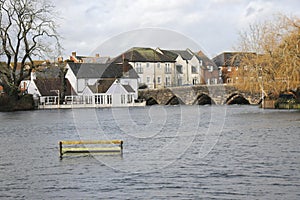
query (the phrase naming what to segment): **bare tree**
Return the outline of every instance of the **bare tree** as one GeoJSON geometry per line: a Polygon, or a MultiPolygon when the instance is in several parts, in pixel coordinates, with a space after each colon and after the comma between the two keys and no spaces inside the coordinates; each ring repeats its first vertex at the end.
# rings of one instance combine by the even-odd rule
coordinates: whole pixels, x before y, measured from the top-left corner
{"type": "Polygon", "coordinates": [[[271,93],[277,95],[281,92],[299,87],[299,65],[300,59],[299,55],[300,37],[300,19],[293,17],[288,17],[284,15],[277,15],[274,19],[263,23],[250,25],[249,29],[240,34],[239,51],[246,52],[252,52],[255,54],[243,54],[246,55],[242,58],[241,69],[238,73],[239,79],[238,87],[241,89],[256,92],[263,90],[265,94],[271,93]]]}
{"type": "Polygon", "coordinates": [[[54,6],[47,1],[41,0],[0,0],[0,32],[1,48],[0,55],[5,64],[2,67],[0,73],[0,85],[2,85],[5,91],[9,96],[17,98],[18,96],[18,89],[19,85],[23,79],[30,75],[31,72],[35,67],[33,60],[35,58],[43,58],[49,54],[60,48],[58,34],[56,30],[54,6]]]}

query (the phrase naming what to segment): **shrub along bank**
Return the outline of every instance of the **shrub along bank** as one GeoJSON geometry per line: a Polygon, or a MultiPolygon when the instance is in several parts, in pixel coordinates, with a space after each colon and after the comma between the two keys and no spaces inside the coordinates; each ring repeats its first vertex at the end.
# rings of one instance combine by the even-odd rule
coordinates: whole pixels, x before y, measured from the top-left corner
{"type": "Polygon", "coordinates": [[[24,95],[19,97],[20,98],[16,100],[7,95],[3,94],[1,95],[0,96],[0,111],[6,112],[11,111],[18,111],[29,110],[33,110],[34,108],[34,103],[33,96],[29,94],[24,95]]]}

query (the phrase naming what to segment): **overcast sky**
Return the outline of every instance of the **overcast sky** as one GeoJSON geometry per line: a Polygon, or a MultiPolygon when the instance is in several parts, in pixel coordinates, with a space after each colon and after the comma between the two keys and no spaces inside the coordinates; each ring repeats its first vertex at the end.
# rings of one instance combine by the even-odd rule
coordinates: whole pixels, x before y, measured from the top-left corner
{"type": "Polygon", "coordinates": [[[300,0],[276,0],[272,1],[254,0],[53,0],[61,17],[59,21],[59,32],[63,38],[62,42],[64,58],[68,57],[72,51],[76,51],[78,55],[92,55],[96,52],[104,56],[115,56],[133,46],[142,46],[159,47],[165,49],[185,48],[190,48],[194,51],[203,50],[210,58],[224,51],[229,51],[233,50],[233,46],[237,44],[238,36],[238,32],[248,27],[250,23],[267,18],[279,12],[289,15],[300,16],[300,0]]]}

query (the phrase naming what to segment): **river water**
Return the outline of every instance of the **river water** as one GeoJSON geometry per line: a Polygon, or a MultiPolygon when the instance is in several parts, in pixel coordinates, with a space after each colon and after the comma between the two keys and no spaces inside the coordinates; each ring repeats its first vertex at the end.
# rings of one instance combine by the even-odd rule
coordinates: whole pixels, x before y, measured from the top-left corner
{"type": "Polygon", "coordinates": [[[151,106],[142,108],[43,110],[7,113],[0,113],[0,153],[0,199],[6,199],[300,199],[300,112],[293,110],[264,110],[254,106],[151,106]],[[59,158],[58,141],[63,140],[84,140],[87,139],[97,140],[108,139],[124,139],[124,147],[123,154],[105,155],[76,155],[59,158]]]}

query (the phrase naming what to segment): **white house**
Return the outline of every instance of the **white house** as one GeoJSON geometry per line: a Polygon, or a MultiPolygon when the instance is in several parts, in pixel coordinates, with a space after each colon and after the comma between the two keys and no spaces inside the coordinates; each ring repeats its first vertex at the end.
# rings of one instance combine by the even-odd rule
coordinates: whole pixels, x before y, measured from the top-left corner
{"type": "Polygon", "coordinates": [[[83,91],[82,95],[85,100],[85,103],[90,104],[94,104],[98,107],[104,106],[105,107],[109,106],[113,107],[132,106],[134,105],[134,98],[135,92],[130,85],[125,85],[121,84],[119,80],[115,79],[116,80],[104,80],[100,81],[100,84],[91,86],[87,86],[83,91]]]}
{"type": "Polygon", "coordinates": [[[175,74],[175,78],[177,82],[177,86],[186,85],[192,85],[199,84],[201,83],[201,79],[203,75],[202,70],[203,66],[202,59],[189,49],[183,50],[163,50],[157,47],[156,51],[158,51],[173,58],[175,61],[175,69],[176,67],[175,74]]]}
{"type": "Polygon", "coordinates": [[[165,50],[158,48],[154,49],[150,48],[133,47],[112,60],[112,62],[119,63],[126,60],[132,65],[139,76],[139,85],[145,85],[151,89],[158,88],[162,88],[176,86],[188,85],[205,84],[212,84],[217,83],[218,77],[214,78],[215,74],[212,71],[213,62],[202,53],[200,54],[194,52],[189,49],[183,50],[165,50]]]}
{"type": "Polygon", "coordinates": [[[39,104],[40,108],[61,108],[102,107],[139,106],[144,105],[140,103],[135,103],[135,101],[138,97],[138,76],[136,73],[128,63],[117,64],[117,63],[102,64],[82,63],[68,63],[66,66],[68,70],[65,77],[56,76],[48,76],[43,73],[42,77],[37,77],[35,72],[31,73],[31,80],[24,80],[19,87],[25,92],[32,94],[40,100],[39,104]]]}
{"type": "Polygon", "coordinates": [[[68,79],[76,95],[66,97],[66,104],[88,104],[95,107],[109,107],[132,106],[136,106],[135,102],[138,98],[138,80],[139,76],[128,62],[123,62],[121,63],[108,63],[104,64],[88,63],[68,63],[66,67],[68,70],[65,77],[68,79]]]}
{"type": "MultiPolygon", "coordinates": [[[[136,72],[139,76],[139,85],[147,85],[147,87],[152,89],[155,88],[162,88],[172,86],[174,86],[176,83],[174,79],[175,67],[175,60],[153,49],[149,48],[134,47],[121,54],[111,61],[115,63],[120,63],[124,61],[128,61],[130,65],[134,68],[136,72]]],[[[121,81],[122,84],[122,80],[121,81]]]]}
{"type": "Polygon", "coordinates": [[[68,79],[72,87],[77,95],[82,95],[84,89],[88,86],[96,85],[100,83],[99,81],[106,80],[112,80],[118,79],[122,85],[129,85],[134,91],[134,99],[138,99],[138,79],[139,77],[135,71],[132,66],[127,63],[109,63],[105,64],[89,63],[68,63],[66,67],[68,71],[67,72],[65,77],[68,79]]]}
{"type": "Polygon", "coordinates": [[[115,106],[122,106],[133,105],[134,101],[134,94],[135,92],[130,85],[125,85],[121,84],[117,79],[111,86],[106,93],[111,95],[112,97],[112,105],[115,106]]]}
{"type": "Polygon", "coordinates": [[[32,94],[34,98],[38,98],[39,100],[39,104],[41,105],[54,104],[58,104],[59,99],[61,94],[64,93],[64,95],[70,95],[72,94],[71,87],[68,81],[66,81],[66,85],[65,89],[62,85],[62,81],[61,78],[53,77],[36,77],[36,73],[32,71],[31,75],[30,80],[23,80],[20,85],[20,89],[25,92],[29,94],[32,94]]]}

